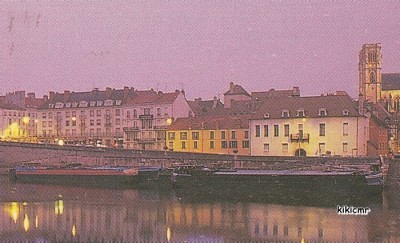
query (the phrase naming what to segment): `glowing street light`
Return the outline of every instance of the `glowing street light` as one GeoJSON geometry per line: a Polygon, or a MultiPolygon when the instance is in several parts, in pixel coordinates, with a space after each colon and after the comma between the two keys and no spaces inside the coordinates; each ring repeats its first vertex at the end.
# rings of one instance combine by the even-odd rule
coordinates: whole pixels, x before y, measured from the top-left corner
{"type": "Polygon", "coordinates": [[[26,116],[25,115],[22,119],[22,121],[24,125],[24,131],[25,129],[24,134],[26,138],[28,136],[27,125],[28,125],[30,121],[30,117],[26,116]]]}

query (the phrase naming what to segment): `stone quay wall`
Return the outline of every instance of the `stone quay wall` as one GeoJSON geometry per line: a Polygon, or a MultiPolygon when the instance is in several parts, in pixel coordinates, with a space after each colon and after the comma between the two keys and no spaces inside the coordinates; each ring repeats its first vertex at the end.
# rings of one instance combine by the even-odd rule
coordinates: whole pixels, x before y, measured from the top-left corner
{"type": "Polygon", "coordinates": [[[81,163],[85,165],[136,165],[159,166],[169,167],[174,163],[194,164],[198,164],[207,166],[211,164],[217,164],[228,167],[253,168],[273,169],[277,170],[290,169],[306,170],[311,169],[325,169],[341,167],[345,166],[350,167],[361,167],[365,165],[366,169],[371,164],[379,164],[379,157],[285,157],[281,156],[277,157],[269,156],[247,156],[225,155],[173,152],[169,151],[156,151],[134,150],[93,147],[69,146],[63,146],[44,144],[21,143],[0,141],[0,168],[9,168],[25,162],[41,162],[46,164],[73,163],[81,163]]]}

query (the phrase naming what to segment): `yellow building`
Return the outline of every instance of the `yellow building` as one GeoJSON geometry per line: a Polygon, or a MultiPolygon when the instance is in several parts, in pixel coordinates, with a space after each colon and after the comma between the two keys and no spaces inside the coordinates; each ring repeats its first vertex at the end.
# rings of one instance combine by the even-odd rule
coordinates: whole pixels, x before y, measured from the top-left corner
{"type": "Polygon", "coordinates": [[[167,135],[167,146],[169,150],[183,152],[222,154],[227,154],[250,155],[250,138],[248,126],[248,122],[249,116],[241,116],[218,116],[179,118],[168,128],[167,135]]]}

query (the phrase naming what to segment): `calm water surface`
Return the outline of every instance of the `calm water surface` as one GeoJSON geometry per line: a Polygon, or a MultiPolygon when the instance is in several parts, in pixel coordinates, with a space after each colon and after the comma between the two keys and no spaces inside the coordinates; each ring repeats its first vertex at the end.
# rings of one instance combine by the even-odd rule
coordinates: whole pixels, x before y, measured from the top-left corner
{"type": "Polygon", "coordinates": [[[0,242],[30,241],[47,242],[63,241],[74,242],[108,242],[112,241],[125,242],[214,242],[251,241],[255,242],[276,241],[299,242],[303,239],[307,241],[354,242],[379,241],[400,241],[400,193],[394,190],[371,196],[343,195],[339,193],[318,196],[305,192],[285,192],[280,195],[276,193],[261,196],[257,193],[241,193],[237,197],[235,192],[211,194],[183,191],[176,191],[166,188],[117,190],[113,189],[71,187],[56,185],[9,184],[7,176],[0,176],[0,242]],[[363,207],[371,207],[371,213],[367,216],[341,216],[336,213],[337,203],[363,207]]]}

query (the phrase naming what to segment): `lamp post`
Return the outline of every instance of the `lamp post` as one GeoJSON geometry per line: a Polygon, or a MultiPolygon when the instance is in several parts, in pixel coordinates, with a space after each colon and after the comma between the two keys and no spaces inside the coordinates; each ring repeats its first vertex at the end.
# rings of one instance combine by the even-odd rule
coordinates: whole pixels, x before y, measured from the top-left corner
{"type": "Polygon", "coordinates": [[[37,129],[38,121],[39,123],[38,119],[35,119],[34,121],[35,125],[34,123],[35,127],[35,139],[37,143],[38,141],[37,137],[38,137],[37,131],[38,133],[37,129]]]}
{"type": "Polygon", "coordinates": [[[26,141],[28,137],[28,135],[27,126],[30,121],[30,118],[26,116],[25,115],[22,119],[22,121],[24,124],[24,132],[23,134],[25,138],[26,141]]]}

